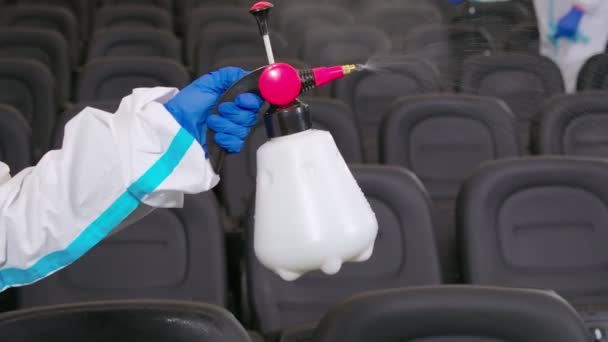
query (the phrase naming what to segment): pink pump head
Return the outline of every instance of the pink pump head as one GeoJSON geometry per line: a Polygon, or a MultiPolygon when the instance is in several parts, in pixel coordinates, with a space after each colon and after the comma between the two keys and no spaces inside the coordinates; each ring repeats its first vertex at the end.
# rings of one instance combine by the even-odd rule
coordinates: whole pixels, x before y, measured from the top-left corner
{"type": "Polygon", "coordinates": [[[303,70],[298,70],[286,63],[276,63],[266,68],[261,75],[259,81],[259,87],[262,97],[271,104],[277,106],[285,106],[291,104],[301,93],[317,87],[320,87],[339,79],[350,73],[363,70],[363,67],[359,65],[347,65],[327,67],[321,67],[303,70]]]}
{"type": "Polygon", "coordinates": [[[265,100],[271,104],[279,106],[284,106],[291,103],[300,95],[302,88],[302,82],[298,70],[286,63],[276,63],[266,68],[259,78],[259,87],[261,95],[265,100]]]}

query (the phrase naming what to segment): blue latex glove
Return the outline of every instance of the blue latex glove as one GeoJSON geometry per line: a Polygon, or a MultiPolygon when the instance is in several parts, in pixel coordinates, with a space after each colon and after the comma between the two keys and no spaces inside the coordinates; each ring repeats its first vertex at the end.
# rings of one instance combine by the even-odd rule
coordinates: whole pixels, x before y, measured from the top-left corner
{"type": "Polygon", "coordinates": [[[207,154],[206,137],[208,127],[216,132],[214,139],[219,146],[231,153],[240,152],[245,139],[249,132],[249,128],[257,123],[257,113],[263,102],[259,97],[253,94],[241,94],[234,103],[221,104],[219,108],[219,116],[211,115],[214,107],[221,96],[228,88],[248,73],[244,70],[234,67],[226,67],[214,72],[204,75],[183,89],[173,98],[163,105],[167,110],[185,130],[189,132],[199,143],[207,154]]]}
{"type": "Polygon", "coordinates": [[[215,132],[214,141],[229,153],[237,153],[241,151],[244,141],[250,132],[250,128],[257,123],[257,114],[263,102],[259,96],[252,94],[246,93],[238,96],[234,102],[221,103],[218,109],[219,115],[213,115],[209,117],[207,122],[209,129],[215,132]]]}
{"type": "Polygon", "coordinates": [[[576,6],[573,6],[567,14],[566,14],[559,20],[556,31],[554,34],[555,39],[564,38],[575,41],[577,36],[581,20],[584,14],[584,12],[576,6]]]}

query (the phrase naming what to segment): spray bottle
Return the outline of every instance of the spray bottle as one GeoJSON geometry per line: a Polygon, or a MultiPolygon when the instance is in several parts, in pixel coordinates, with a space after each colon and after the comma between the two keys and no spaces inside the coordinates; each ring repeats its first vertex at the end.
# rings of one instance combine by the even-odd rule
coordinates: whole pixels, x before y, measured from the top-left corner
{"type": "Polygon", "coordinates": [[[254,226],[254,247],[256,255],[261,263],[287,281],[293,281],[307,272],[320,269],[327,274],[336,274],[344,262],[352,261],[359,262],[368,260],[372,254],[378,228],[376,217],[369,204],[346,164],[329,132],[312,129],[312,121],[308,105],[298,99],[301,94],[363,69],[362,65],[346,65],[298,70],[287,64],[274,62],[268,28],[268,14],[273,5],[268,2],[259,2],[249,10],[256,18],[264,41],[270,65],[254,70],[234,85],[222,96],[219,103],[231,101],[244,92],[258,93],[267,103],[264,121],[269,140],[257,150],[257,178],[254,226]]]}

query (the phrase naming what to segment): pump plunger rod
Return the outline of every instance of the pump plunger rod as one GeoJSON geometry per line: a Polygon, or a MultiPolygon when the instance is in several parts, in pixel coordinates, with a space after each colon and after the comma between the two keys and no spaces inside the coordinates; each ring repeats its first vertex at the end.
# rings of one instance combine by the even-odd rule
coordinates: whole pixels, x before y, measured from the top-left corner
{"type": "Polygon", "coordinates": [[[270,39],[269,34],[269,12],[274,6],[272,3],[264,1],[255,4],[251,7],[250,12],[255,17],[258,24],[259,30],[263,40],[269,64],[274,64],[275,60],[270,39]]]}

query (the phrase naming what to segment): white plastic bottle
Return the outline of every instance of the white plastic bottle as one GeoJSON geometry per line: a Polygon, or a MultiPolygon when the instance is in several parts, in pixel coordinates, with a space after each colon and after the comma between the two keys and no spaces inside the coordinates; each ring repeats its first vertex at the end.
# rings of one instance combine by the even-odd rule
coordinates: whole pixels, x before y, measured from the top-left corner
{"type": "Polygon", "coordinates": [[[260,147],[257,153],[257,180],[254,243],[255,253],[262,264],[289,282],[295,280],[307,272],[319,269],[328,274],[336,274],[345,261],[366,261],[371,257],[378,228],[376,217],[363,193],[352,175],[329,132],[309,129],[298,133],[273,138],[260,147]]]}

